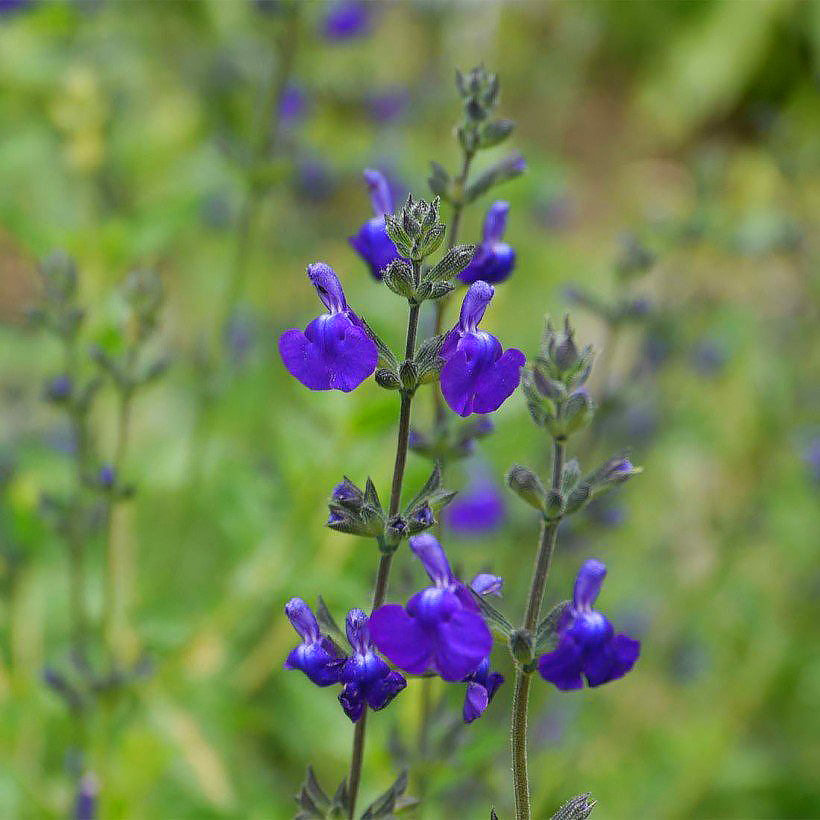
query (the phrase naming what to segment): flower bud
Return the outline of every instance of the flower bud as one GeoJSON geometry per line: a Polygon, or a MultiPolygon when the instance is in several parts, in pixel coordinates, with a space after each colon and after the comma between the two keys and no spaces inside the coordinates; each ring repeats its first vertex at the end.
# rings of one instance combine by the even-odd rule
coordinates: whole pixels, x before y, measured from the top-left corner
{"type": "Polygon", "coordinates": [[[392,370],[381,368],[375,372],[375,379],[378,385],[384,389],[395,390],[402,388],[402,383],[398,376],[392,370]]]}
{"type": "Polygon", "coordinates": [[[411,361],[406,361],[400,365],[399,374],[403,388],[408,391],[413,391],[417,388],[419,375],[417,366],[411,361]]]}
{"type": "Polygon", "coordinates": [[[527,629],[520,628],[515,630],[510,634],[509,641],[509,646],[514,658],[522,665],[527,665],[533,660],[533,642],[531,633],[527,629]]]}
{"type": "Polygon", "coordinates": [[[563,419],[564,423],[564,434],[569,435],[582,429],[589,424],[594,414],[595,404],[588,392],[582,387],[570,396],[564,407],[563,419]]]}
{"type": "Polygon", "coordinates": [[[530,469],[520,465],[515,465],[507,473],[506,480],[511,489],[523,500],[543,513],[547,494],[542,482],[530,469]]]}
{"type": "Polygon", "coordinates": [[[554,519],[559,518],[563,515],[565,507],[565,499],[561,492],[550,490],[548,494],[544,508],[545,517],[549,519],[554,519]]]}

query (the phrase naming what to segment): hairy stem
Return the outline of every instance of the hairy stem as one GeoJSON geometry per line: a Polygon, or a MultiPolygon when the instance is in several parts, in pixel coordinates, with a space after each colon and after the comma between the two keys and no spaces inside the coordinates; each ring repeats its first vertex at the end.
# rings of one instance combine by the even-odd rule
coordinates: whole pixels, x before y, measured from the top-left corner
{"type": "MultiPolygon", "coordinates": [[[[410,427],[411,408],[413,396],[412,392],[402,390],[397,444],[388,514],[390,519],[398,513],[407,455],[410,427]]],[[[348,785],[349,792],[348,813],[349,818],[353,819],[360,781],[365,741],[367,709],[355,726],[348,785]]],[[[372,610],[383,604],[386,596],[393,552],[383,552],[380,558],[374,590],[372,610]]],[[[419,306],[415,305],[410,308],[406,337],[405,358],[411,360],[414,354],[419,315],[419,306]]],[[[414,276],[419,277],[419,263],[414,263],[414,276]]]]}
{"type": "MultiPolygon", "coordinates": [[[[447,248],[452,249],[457,241],[464,204],[460,193],[458,201],[453,206],[452,217],[448,227],[447,248]]],[[[450,300],[446,296],[435,301],[435,314],[434,335],[439,335],[443,332],[445,315],[450,300]]],[[[459,188],[462,192],[468,178],[471,164],[474,154],[469,152],[464,152],[462,158],[462,166],[459,175],[456,179],[459,188]]],[[[433,390],[435,421],[440,423],[446,419],[446,412],[440,390],[433,390]]]]}
{"type": "MultiPolygon", "coordinates": [[[[531,810],[528,776],[527,747],[527,718],[531,672],[527,671],[519,664],[517,666],[512,710],[511,731],[512,763],[515,799],[515,820],[530,820],[531,810]]],[[[544,519],[541,530],[539,547],[535,563],[523,626],[532,635],[535,631],[539,616],[552,556],[555,548],[559,518],[544,519]]],[[[565,440],[557,438],[553,440],[553,458],[552,491],[560,491],[565,455],[565,440]]]]}

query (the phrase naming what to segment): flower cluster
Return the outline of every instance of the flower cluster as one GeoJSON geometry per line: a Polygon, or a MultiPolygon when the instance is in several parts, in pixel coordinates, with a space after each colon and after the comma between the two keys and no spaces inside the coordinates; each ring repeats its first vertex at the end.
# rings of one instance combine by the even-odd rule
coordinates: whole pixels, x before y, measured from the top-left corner
{"type": "Polygon", "coordinates": [[[504,581],[498,576],[481,572],[467,586],[454,576],[444,551],[435,537],[426,534],[409,538],[411,550],[421,561],[433,584],[412,596],[404,606],[389,604],[378,607],[369,618],[361,609],[350,610],[346,622],[347,639],[353,651],[348,655],[322,630],[310,607],[301,598],[293,598],[285,605],[285,612],[302,641],[290,652],[283,668],[300,670],[317,686],[343,685],[339,700],[350,721],[357,722],[367,707],[377,712],[387,706],[406,685],[405,676],[393,669],[374,651],[374,647],[398,669],[415,676],[439,675],[446,682],[467,684],[463,713],[464,721],[470,723],[482,714],[504,680],[503,676],[490,670],[489,657],[494,642],[474,597],[500,593],[504,581]]]}
{"type": "Polygon", "coordinates": [[[537,666],[542,677],[564,691],[583,688],[583,677],[592,688],[622,677],[634,666],[640,651],[640,643],[624,635],[615,633],[608,619],[593,609],[606,574],[606,566],[598,560],[590,559],[583,564],[575,581],[572,603],[564,611],[557,626],[558,644],[556,649],[541,656],[537,666]]]}
{"type": "Polygon", "coordinates": [[[367,705],[375,711],[385,708],[406,685],[405,678],[386,664],[373,650],[369,633],[368,616],[360,609],[351,609],[346,620],[346,634],[353,653],[345,655],[332,639],[322,633],[316,618],[308,605],[301,598],[293,598],[285,605],[285,613],[302,640],[301,644],[292,650],[284,663],[284,669],[299,669],[317,686],[323,687],[339,684],[343,685],[339,700],[347,716],[354,722],[359,721],[367,705]]]}

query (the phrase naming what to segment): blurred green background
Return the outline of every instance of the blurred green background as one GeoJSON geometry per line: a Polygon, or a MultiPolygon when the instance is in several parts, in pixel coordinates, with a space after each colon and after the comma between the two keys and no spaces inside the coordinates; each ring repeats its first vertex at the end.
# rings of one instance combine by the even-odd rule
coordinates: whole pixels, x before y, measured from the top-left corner
{"type": "MultiPolygon", "coordinates": [[[[173,357],[168,377],[138,396],[125,476],[139,491],[117,514],[117,644],[124,659],[149,653],[156,670],[112,711],[94,715],[89,763],[99,781],[103,817],[288,817],[308,761],[331,791],[346,772],[352,730],[333,694],[280,667],[296,638],[281,609],[290,596],[323,597],[338,618],[369,600],[377,558],[372,544],[325,529],[325,498],[344,472],[360,483],[370,474],[387,495],[398,402],[371,382],[350,395],[311,393],[287,376],[275,351],[277,333],[316,316],[318,303],[303,274],[306,263],[320,259],[336,267],[351,303],[397,349],[405,326],[402,302],[372,280],[345,240],[371,214],[360,171],[377,166],[422,196],[430,158],[457,169],[455,70],[483,62],[502,77],[501,113],[519,122],[510,147],[526,155],[529,173],[494,192],[512,204],[507,239],[518,251],[518,268],[497,293],[484,325],[509,345],[534,353],[545,313],[562,314],[569,284],[611,298],[619,235],[635,232],[658,256],[654,269],[631,287],[655,305],[649,321],[626,326],[615,341],[598,318],[575,309],[580,338],[605,349],[606,373],[592,376],[593,391],[617,390],[621,402],[581,444],[588,467],[626,446],[645,469],[598,517],[587,515],[563,535],[547,592],[548,603],[564,599],[582,559],[595,555],[610,567],[600,608],[644,643],[641,660],[626,680],[596,690],[563,694],[537,684],[531,708],[531,778],[537,817],[583,790],[594,793],[599,818],[820,817],[820,654],[818,650],[820,487],[820,328],[816,214],[820,205],[820,4],[811,2],[399,3],[373,5],[369,30],[340,43],[322,34],[328,6],[272,2],[77,2],[0,7],[0,566],[0,817],[65,817],[76,785],[70,773],[71,721],[61,700],[40,681],[44,665],[65,663],[68,641],[65,546],[42,519],[40,496],[67,483],[66,431],[57,412],[42,401],[43,383],[61,367],[57,344],[27,327],[22,313],[38,296],[37,260],[56,247],[72,253],[79,267],[89,343],[110,337],[122,313],[113,288],[131,268],[148,265],[160,272],[168,294],[155,351],[173,357]],[[293,108],[268,126],[259,109],[289,59],[293,108]],[[247,275],[235,312],[224,293],[239,264],[247,275]],[[218,331],[226,309],[233,315],[228,339],[218,331]]],[[[500,647],[493,662],[509,679],[484,717],[452,740],[447,765],[431,766],[425,818],[511,816],[508,739],[511,664],[500,647]]],[[[481,538],[448,538],[448,552],[466,575],[490,566],[507,578],[503,607],[519,619],[538,531],[535,519],[507,492],[506,529],[481,538]]],[[[389,785],[400,765],[390,751],[414,742],[420,685],[413,681],[388,711],[371,716],[361,806],[389,785]]],[[[518,393],[496,414],[498,433],[479,444],[482,462],[500,482],[512,461],[544,468],[546,444],[518,393]]],[[[391,598],[400,601],[422,576],[405,549],[396,561],[391,598]]],[[[114,446],[109,393],[94,411],[102,454],[114,446]]],[[[488,197],[465,214],[462,239],[477,239],[488,197]]],[[[463,686],[438,686],[452,716],[460,714],[463,686]]],[[[421,482],[430,466],[411,454],[407,487],[421,482]]],[[[429,418],[429,387],[416,402],[417,424],[429,418]]],[[[466,470],[452,470],[449,484],[464,487],[466,470]]]]}

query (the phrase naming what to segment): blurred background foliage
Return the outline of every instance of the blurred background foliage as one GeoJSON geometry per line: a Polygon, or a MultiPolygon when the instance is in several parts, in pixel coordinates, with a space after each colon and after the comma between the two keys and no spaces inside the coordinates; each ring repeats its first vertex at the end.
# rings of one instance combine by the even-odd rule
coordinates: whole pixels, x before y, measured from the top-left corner
{"type": "MultiPolygon", "coordinates": [[[[609,396],[608,411],[584,444],[586,466],[625,446],[646,474],[563,533],[547,601],[564,599],[580,561],[594,554],[610,566],[601,607],[644,642],[641,661],[625,682],[568,695],[537,685],[533,704],[531,778],[539,817],[582,790],[600,800],[595,817],[820,817],[820,656],[817,651],[820,418],[817,223],[820,200],[820,4],[795,2],[471,3],[374,3],[364,29],[345,40],[327,36],[325,3],[143,2],[0,3],[0,633],[0,817],[63,817],[74,798],[70,769],[71,721],[60,699],[42,684],[42,668],[65,657],[68,645],[66,559],[63,545],[42,518],[41,494],[67,482],[67,433],[43,398],[43,384],[61,368],[56,344],[27,328],[23,311],[37,299],[37,260],[59,246],[78,260],[89,344],[114,335],[121,309],[112,289],[131,268],[149,266],[160,272],[168,295],[156,348],[174,359],[168,376],[137,399],[126,475],[138,492],[114,519],[118,603],[114,636],[123,658],[152,657],[155,672],[94,722],[90,755],[105,817],[289,817],[306,762],[312,761],[324,784],[336,783],[346,771],[352,729],[333,696],[280,666],[295,637],[281,610],[290,596],[324,597],[337,617],[368,601],[377,558],[371,545],[324,529],[326,495],[343,473],[387,487],[396,414],[396,398],[370,383],[350,395],[309,393],[287,376],[274,349],[277,333],[316,314],[304,264],[323,259],[339,271],[351,304],[396,346],[403,332],[402,303],[373,282],[345,240],[371,214],[360,171],[380,167],[403,189],[424,196],[428,159],[456,165],[454,68],[484,62],[502,77],[502,112],[518,121],[514,147],[526,156],[530,170],[499,193],[512,204],[507,240],[518,250],[518,270],[498,291],[485,325],[508,345],[535,352],[544,314],[566,310],[568,285],[612,299],[619,236],[633,232],[656,254],[657,265],[629,288],[653,305],[647,319],[613,333],[596,317],[575,307],[580,337],[605,349],[593,389],[609,396]],[[263,115],[285,67],[290,69],[279,117],[263,115]],[[245,279],[232,298],[229,283],[239,268],[245,279]]],[[[450,765],[430,767],[425,817],[486,817],[493,802],[502,818],[511,812],[507,733],[509,684],[481,720],[449,741],[450,765]]],[[[507,578],[506,611],[519,618],[538,523],[507,493],[505,529],[484,536],[448,538],[450,554],[466,573],[491,566],[507,578]]],[[[497,415],[497,432],[450,482],[459,487],[483,467],[499,480],[512,461],[544,466],[546,444],[517,395],[497,415]]],[[[392,708],[371,720],[361,805],[395,777],[397,747],[413,743],[419,691],[412,682],[392,708]]],[[[398,559],[391,598],[398,600],[421,579],[406,552],[398,559]]],[[[103,451],[113,448],[110,396],[103,395],[95,416],[103,451]]],[[[478,238],[483,205],[466,214],[463,239],[478,238]]],[[[460,713],[461,687],[440,688],[452,715],[460,713]]],[[[411,454],[408,487],[422,480],[429,466],[411,454]]],[[[493,662],[510,677],[507,653],[497,649],[493,662]]],[[[417,403],[420,420],[430,411],[424,394],[417,403]]]]}

